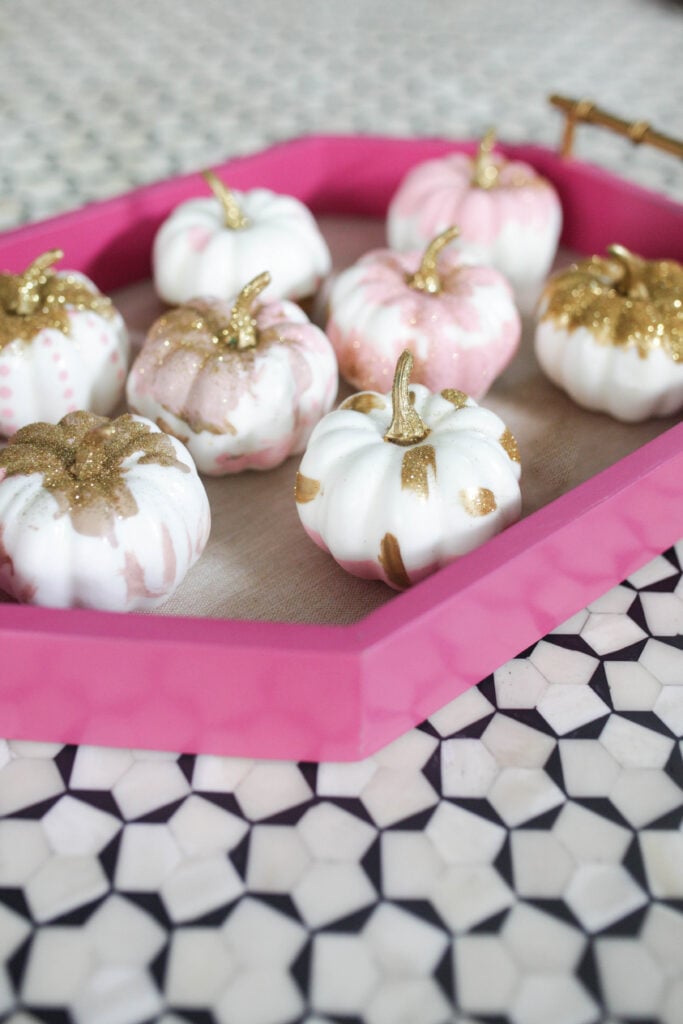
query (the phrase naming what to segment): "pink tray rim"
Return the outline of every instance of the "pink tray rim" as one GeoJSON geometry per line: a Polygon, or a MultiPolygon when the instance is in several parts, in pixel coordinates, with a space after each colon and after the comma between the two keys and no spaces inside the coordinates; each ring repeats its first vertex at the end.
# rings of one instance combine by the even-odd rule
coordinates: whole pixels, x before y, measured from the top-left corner
{"type": "MultiPolygon", "coordinates": [[[[528,646],[682,535],[683,423],[678,426],[352,626],[342,627],[112,614],[0,605],[0,639],[4,653],[0,687],[0,733],[9,737],[305,760],[345,760],[363,757],[405,731],[528,646]]],[[[471,152],[476,143],[438,140],[316,136],[280,144],[265,152],[225,163],[216,169],[235,188],[267,186],[298,196],[317,213],[381,215],[399,181],[413,164],[455,150],[471,152]]],[[[21,270],[38,252],[59,245],[68,252],[68,264],[90,273],[105,291],[149,276],[149,248],[158,224],[179,201],[205,191],[196,175],[187,175],[4,234],[0,239],[2,269],[21,270]]],[[[588,164],[564,160],[540,146],[501,146],[507,157],[529,161],[556,184],[566,212],[565,244],[584,251],[600,251],[615,239],[647,256],[683,257],[683,208],[588,164]]]]}

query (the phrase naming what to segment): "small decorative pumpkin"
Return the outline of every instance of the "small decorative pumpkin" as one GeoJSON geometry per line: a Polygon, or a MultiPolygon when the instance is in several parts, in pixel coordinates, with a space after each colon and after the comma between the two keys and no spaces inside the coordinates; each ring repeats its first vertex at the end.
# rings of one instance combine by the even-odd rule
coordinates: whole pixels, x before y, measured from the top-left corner
{"type": "Polygon", "coordinates": [[[0,454],[0,588],[21,602],[58,607],[84,607],[115,611],[153,608],[168,599],[201,554],[210,532],[209,500],[188,453],[178,441],[162,433],[153,423],[127,414],[112,420],[79,410],[64,417],[58,424],[34,423],[19,429],[0,454]]]}
{"type": "Polygon", "coordinates": [[[179,205],[160,227],[153,244],[153,273],[156,290],[161,298],[171,304],[182,304],[200,295],[231,299],[267,265],[272,276],[267,297],[299,300],[313,295],[323,277],[329,273],[331,265],[329,249],[311,213],[305,205],[295,198],[263,189],[255,189],[245,192],[231,191],[209,170],[203,175],[214,193],[213,197],[192,199],[179,205]]]}
{"type": "Polygon", "coordinates": [[[474,158],[458,153],[421,163],[408,172],[391,201],[388,211],[387,228],[389,245],[402,252],[419,248],[452,223],[457,223],[461,230],[458,246],[475,260],[496,266],[518,290],[543,281],[550,269],[556,252],[562,224],[561,204],[553,186],[526,163],[507,160],[493,153],[494,134],[490,131],[482,141],[474,158]]]}
{"type": "Polygon", "coordinates": [[[283,300],[254,306],[258,295],[268,286],[269,274],[263,272],[242,290],[233,305],[211,298],[196,299],[162,316],[152,327],[130,373],[127,388],[128,405],[186,443],[201,473],[222,475],[248,469],[270,469],[303,450],[315,424],[332,407],[338,388],[337,360],[326,336],[295,304],[283,300]]]}
{"type": "Polygon", "coordinates": [[[539,306],[535,345],[536,355],[546,375],[578,404],[628,422],[672,414],[683,408],[683,266],[675,261],[646,261],[618,245],[608,247],[609,258],[593,256],[552,277],[546,287],[539,306]]]}
{"type": "Polygon", "coordinates": [[[53,250],[40,256],[21,274],[0,274],[0,434],[8,436],[24,425],[39,420],[55,422],[71,410],[85,409],[101,415],[111,412],[121,398],[124,388],[129,350],[128,335],[122,318],[109,299],[101,294],[88,278],[76,271],[55,272],[51,266],[64,255],[60,250],[53,250]]]}
{"type": "Polygon", "coordinates": [[[461,392],[450,388],[434,394],[419,384],[408,387],[413,358],[406,350],[398,361],[391,394],[364,392],[352,396],[317,424],[297,474],[295,496],[300,519],[309,536],[347,571],[360,577],[381,579],[398,590],[407,587],[479,545],[519,518],[521,508],[519,451],[515,438],[495,414],[481,407],[461,392]]]}
{"type": "Polygon", "coordinates": [[[508,283],[495,268],[471,265],[455,250],[444,249],[459,233],[453,226],[431,241],[425,252],[399,253],[386,249],[372,251],[339,275],[331,291],[327,332],[337,354],[341,374],[358,389],[389,391],[396,362],[404,348],[412,352],[415,362],[414,379],[434,391],[451,385],[479,399],[512,357],[520,342],[521,322],[508,283]]]}

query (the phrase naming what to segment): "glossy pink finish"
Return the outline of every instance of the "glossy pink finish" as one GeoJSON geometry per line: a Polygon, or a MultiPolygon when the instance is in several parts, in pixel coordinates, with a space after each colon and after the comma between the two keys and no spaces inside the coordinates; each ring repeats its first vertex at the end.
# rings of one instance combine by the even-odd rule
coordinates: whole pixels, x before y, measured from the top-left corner
{"type": "MultiPolygon", "coordinates": [[[[281,758],[341,760],[363,757],[405,731],[534,641],[683,535],[683,429],[680,425],[349,628],[137,616],[0,605],[0,736],[281,758]]],[[[382,215],[399,180],[412,164],[454,150],[474,151],[474,143],[453,144],[441,141],[317,137],[284,144],[264,153],[225,164],[217,170],[234,187],[268,186],[298,196],[318,213],[382,215]]],[[[204,189],[196,175],[141,189],[126,196],[8,233],[0,239],[0,267],[21,270],[38,253],[60,244],[67,254],[66,264],[86,271],[105,291],[148,276],[150,242],[159,223],[178,202],[204,189]]],[[[502,146],[506,154],[532,163],[557,185],[566,211],[565,244],[584,251],[599,251],[615,239],[647,256],[683,257],[683,209],[588,165],[563,161],[545,149],[502,146]]]]}

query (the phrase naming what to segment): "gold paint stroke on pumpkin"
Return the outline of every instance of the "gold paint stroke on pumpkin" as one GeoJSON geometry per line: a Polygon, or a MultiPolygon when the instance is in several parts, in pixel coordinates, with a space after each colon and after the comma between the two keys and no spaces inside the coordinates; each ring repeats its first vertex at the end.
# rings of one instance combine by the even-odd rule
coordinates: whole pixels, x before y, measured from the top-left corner
{"type": "Polygon", "coordinates": [[[461,503],[467,514],[473,517],[481,517],[487,515],[496,510],[497,504],[493,492],[487,488],[480,487],[478,488],[468,488],[460,491],[460,497],[461,503]]]}
{"type": "Polygon", "coordinates": [[[435,479],[437,472],[435,450],[432,445],[427,444],[407,449],[403,456],[401,468],[401,489],[409,490],[425,501],[429,495],[429,469],[431,468],[435,479]]]}
{"type": "Polygon", "coordinates": [[[579,262],[550,280],[544,292],[546,308],[541,320],[550,320],[557,326],[571,332],[579,328],[586,328],[598,343],[623,348],[635,347],[640,357],[645,359],[650,351],[660,348],[675,362],[683,361],[683,265],[671,260],[645,261],[619,246],[611,246],[611,259],[597,256],[579,262]]]}
{"type": "Polygon", "coordinates": [[[189,468],[177,459],[171,439],[165,433],[157,433],[127,414],[112,420],[79,410],[67,415],[58,424],[34,423],[18,430],[0,454],[0,466],[8,476],[42,474],[44,487],[53,494],[62,514],[69,514],[75,530],[82,534],[97,536],[111,533],[116,518],[129,518],[138,512],[137,502],[126,484],[123,462],[131,456],[142,452],[136,463],[173,467],[184,473],[190,472],[189,468]]]}
{"type": "Polygon", "coordinates": [[[356,411],[361,413],[366,414],[375,409],[382,410],[386,408],[386,402],[382,396],[374,392],[360,392],[349,397],[341,403],[340,409],[356,411]]]}
{"type": "Polygon", "coordinates": [[[510,430],[507,427],[499,439],[499,442],[512,462],[520,463],[521,461],[520,452],[518,442],[510,430]]]}
{"type": "Polygon", "coordinates": [[[321,485],[319,481],[297,472],[295,487],[295,499],[297,503],[303,504],[314,500],[320,491],[321,485]]]}
{"type": "Polygon", "coordinates": [[[386,574],[388,580],[396,587],[400,589],[405,589],[411,586],[411,582],[405,568],[397,538],[392,533],[386,533],[382,539],[378,559],[386,574]]]}
{"type": "Polygon", "coordinates": [[[0,349],[16,340],[30,342],[41,330],[54,329],[67,336],[72,328],[69,310],[93,312],[102,317],[111,318],[115,315],[115,310],[109,298],[94,291],[73,275],[58,276],[50,265],[63,256],[61,250],[53,250],[40,256],[21,274],[0,273],[0,349]]]}
{"type": "Polygon", "coordinates": [[[440,393],[443,398],[448,401],[457,409],[465,407],[468,401],[468,396],[462,391],[455,389],[448,388],[441,391],[440,393]]]}

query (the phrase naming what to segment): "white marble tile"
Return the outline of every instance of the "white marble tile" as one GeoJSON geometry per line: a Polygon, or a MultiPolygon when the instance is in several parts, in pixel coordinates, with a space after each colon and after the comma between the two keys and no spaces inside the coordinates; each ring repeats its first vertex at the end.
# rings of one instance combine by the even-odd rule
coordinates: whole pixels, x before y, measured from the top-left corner
{"type": "Polygon", "coordinates": [[[592,612],[589,617],[581,632],[581,637],[597,654],[604,655],[626,648],[644,639],[647,635],[637,623],[625,614],[600,612],[592,612]]]}
{"type": "Polygon", "coordinates": [[[195,759],[192,780],[192,785],[195,790],[207,792],[232,792],[248,773],[253,765],[253,760],[242,758],[233,758],[202,754],[195,759]]]}
{"type": "Polygon", "coordinates": [[[579,634],[584,624],[588,617],[588,613],[587,609],[582,609],[552,630],[551,634],[563,635],[572,634],[579,634]]]}
{"type": "Polygon", "coordinates": [[[21,758],[34,758],[50,760],[57,756],[64,744],[60,743],[56,743],[38,742],[23,740],[10,740],[8,743],[11,753],[15,756],[21,758]]]}
{"type": "Polygon", "coordinates": [[[375,823],[382,828],[396,823],[436,804],[438,797],[435,791],[424,775],[418,770],[379,767],[377,771],[361,793],[362,800],[375,823]]]}
{"type": "Polygon", "coordinates": [[[381,859],[383,888],[386,896],[393,899],[426,898],[431,894],[436,880],[444,867],[444,862],[438,854],[433,844],[423,832],[393,830],[383,833],[381,840],[381,859]]]}
{"type": "Polygon", "coordinates": [[[620,772],[620,766],[599,740],[575,739],[563,739],[558,742],[565,787],[569,795],[575,797],[595,797],[608,795],[620,772]]]}
{"type": "MultiPolygon", "coordinates": [[[[615,614],[624,613],[628,611],[636,597],[633,590],[621,584],[620,584],[608,591],[587,606],[588,613],[609,614],[615,614]]],[[[582,634],[588,620],[589,616],[587,616],[582,628],[575,632],[582,634]]]]}
{"type": "Polygon", "coordinates": [[[592,933],[600,930],[640,908],[647,902],[647,897],[624,867],[616,864],[604,864],[586,863],[577,867],[569,883],[564,896],[566,902],[587,931],[592,933]]]}
{"type": "Polygon", "coordinates": [[[7,819],[0,822],[0,887],[17,887],[23,885],[45,862],[50,856],[51,852],[39,821],[16,819],[7,819]]]}
{"type": "Polygon", "coordinates": [[[683,899],[683,831],[675,832],[654,829],[640,832],[639,841],[649,887],[654,897],[665,899],[683,899]]]}
{"type": "Polygon", "coordinates": [[[499,775],[491,789],[487,798],[507,826],[514,827],[531,820],[561,804],[565,798],[562,792],[546,773],[541,770],[522,768],[505,768],[499,775]]]}
{"type": "Polygon", "coordinates": [[[640,597],[647,626],[649,631],[656,636],[675,636],[683,634],[683,601],[674,594],[651,592],[647,593],[641,593],[640,597]]]}
{"type": "Polygon", "coordinates": [[[425,832],[434,845],[443,861],[448,864],[472,864],[493,862],[501,849],[506,836],[506,829],[456,805],[445,801],[440,803],[426,827],[425,832]]]}
{"type": "Polygon", "coordinates": [[[253,821],[261,820],[309,800],[313,794],[297,765],[277,761],[256,763],[235,788],[235,795],[244,814],[253,821]]]}
{"type": "Polygon", "coordinates": [[[243,892],[244,884],[231,862],[223,854],[215,854],[211,856],[188,860],[178,864],[162,883],[159,891],[170,918],[176,923],[190,921],[232,902],[243,892]]]}
{"type": "Polygon", "coordinates": [[[542,697],[538,706],[539,712],[558,736],[562,736],[578,728],[607,715],[609,708],[592,689],[571,684],[554,684],[542,697]]]}
{"type": "Polygon", "coordinates": [[[362,1014],[378,984],[380,975],[367,941],[360,936],[328,933],[317,935],[313,941],[312,958],[311,1003],[313,1010],[322,1013],[342,1015],[362,1014]]]}
{"type": "Polygon", "coordinates": [[[662,722],[677,736],[683,735],[683,686],[675,687],[670,686],[663,689],[654,705],[653,711],[662,722]]]}
{"type": "Polygon", "coordinates": [[[363,933],[383,974],[403,978],[413,976],[428,976],[435,970],[448,945],[448,939],[444,932],[427,921],[399,907],[383,903],[374,912],[364,927],[363,933]]]}
{"type": "Polygon", "coordinates": [[[457,936],[453,948],[455,975],[457,979],[459,1003],[466,1012],[493,1014],[505,1012],[516,989],[519,981],[519,971],[505,943],[498,936],[488,935],[457,936]]]}
{"type": "Polygon", "coordinates": [[[348,916],[374,903],[377,899],[377,892],[360,865],[347,862],[317,862],[309,866],[292,891],[292,897],[299,913],[306,924],[312,930],[348,916]]]}
{"type": "Polygon", "coordinates": [[[441,737],[447,737],[480,720],[493,712],[494,707],[476,687],[472,687],[437,712],[430,716],[429,720],[441,737]]]}
{"type": "Polygon", "coordinates": [[[41,866],[33,875],[25,886],[25,895],[34,918],[41,923],[66,913],[93,901],[107,892],[109,888],[109,883],[98,860],[91,856],[71,856],[55,855],[41,866]]]}
{"type": "Polygon", "coordinates": [[[138,1021],[153,1019],[161,1010],[164,1003],[151,977],[146,971],[132,967],[103,965],[93,972],[74,1000],[72,1011],[76,1024],[134,1024],[138,1021]]]}
{"type": "Polygon", "coordinates": [[[313,857],[330,860],[360,860],[377,835],[377,830],[370,824],[331,803],[320,803],[306,811],[296,826],[313,857]]]}
{"type": "Polygon", "coordinates": [[[57,853],[79,855],[97,854],[108,844],[121,828],[121,823],[118,818],[69,795],[63,795],[42,818],[41,823],[51,848],[57,853]]]}
{"type": "Polygon", "coordinates": [[[595,1001],[577,979],[566,974],[544,974],[528,975],[522,979],[509,1011],[511,1024],[547,1024],[551,1021],[555,1024],[593,1024],[597,1019],[598,1007],[595,1001]]]}
{"type": "Polygon", "coordinates": [[[65,787],[56,764],[50,760],[26,758],[16,758],[8,762],[0,771],[0,816],[10,814],[18,810],[46,800],[63,792],[65,787]]]}
{"type": "Polygon", "coordinates": [[[73,789],[92,790],[110,790],[130,767],[134,761],[130,750],[82,745],[77,748],[75,757],[70,777],[70,784],[73,789]]]}
{"type": "Polygon", "coordinates": [[[112,893],[92,915],[84,925],[83,930],[93,951],[103,963],[145,966],[157,955],[166,941],[167,931],[147,913],[116,893],[112,893]]]}
{"type": "Polygon", "coordinates": [[[5,739],[0,739],[0,771],[12,758],[12,753],[10,749],[9,742],[5,739]]]}
{"type": "Polygon", "coordinates": [[[21,998],[27,1005],[38,1007],[70,1003],[80,991],[91,969],[91,956],[86,938],[78,927],[64,927],[44,927],[36,933],[21,988],[21,998]]]}
{"type": "Polygon", "coordinates": [[[617,863],[621,861],[632,839],[632,834],[630,830],[609,820],[578,804],[568,802],[562,809],[552,828],[553,834],[572,855],[577,863],[617,863]]]}
{"type": "Polygon", "coordinates": [[[584,685],[589,682],[598,664],[598,659],[585,653],[561,647],[542,639],[536,645],[530,655],[530,660],[547,680],[552,683],[584,685]]]}
{"type": "Polygon", "coordinates": [[[412,729],[381,749],[373,755],[375,761],[382,766],[399,769],[410,768],[421,769],[437,747],[438,741],[435,737],[416,729],[412,729]]]}
{"type": "Polygon", "coordinates": [[[662,768],[670,757],[674,743],[673,739],[617,715],[611,715],[600,734],[600,742],[622,766],[629,768],[662,768]]]}
{"type": "Polygon", "coordinates": [[[514,905],[506,919],[500,933],[522,973],[557,972],[570,973],[574,971],[585,948],[586,942],[584,935],[575,927],[528,904],[520,902],[514,905]]]}
{"type": "Polygon", "coordinates": [[[358,797],[377,770],[377,764],[372,757],[361,761],[347,763],[335,762],[326,762],[319,765],[316,786],[317,794],[322,797],[334,796],[343,797],[358,797]]]}
{"type": "Polygon", "coordinates": [[[0,904],[0,961],[6,962],[30,933],[31,925],[26,919],[4,904],[0,904]]]}
{"type": "Polygon", "coordinates": [[[651,710],[654,705],[661,690],[661,683],[649,672],[641,662],[619,661],[607,661],[604,666],[613,705],[616,711],[628,711],[651,710]]]}
{"type": "Polygon", "coordinates": [[[218,998],[236,972],[237,966],[234,954],[227,948],[220,931],[213,928],[186,927],[174,930],[170,941],[164,991],[167,1004],[190,1008],[205,1009],[218,998]]]}
{"type": "Polygon", "coordinates": [[[641,828],[680,806],[681,800],[680,789],[672,779],[662,771],[648,768],[642,769],[630,768],[623,769],[610,794],[610,799],[614,805],[634,828],[641,828]]]}
{"type": "Polygon", "coordinates": [[[364,1024],[444,1024],[452,1018],[452,1009],[435,981],[429,978],[391,978],[381,983],[372,997],[365,1011],[364,1024]]]}
{"type": "Polygon", "coordinates": [[[462,797],[484,797],[489,790],[499,771],[498,763],[486,747],[477,739],[455,738],[441,742],[441,768],[442,792],[443,796],[462,797]]]}
{"type": "Polygon", "coordinates": [[[671,985],[664,997],[661,1009],[661,1024],[679,1024],[683,1017],[683,980],[679,980],[671,985]]]}
{"type": "Polygon", "coordinates": [[[683,913],[664,904],[654,903],[648,909],[646,918],[640,933],[640,939],[667,977],[683,978],[683,913]]]}
{"type": "Polygon", "coordinates": [[[650,673],[664,685],[683,685],[683,651],[671,645],[653,638],[648,640],[640,656],[639,661],[650,673]]]}
{"type": "Polygon", "coordinates": [[[656,1017],[663,989],[663,975],[652,955],[636,939],[617,937],[601,937],[595,941],[595,953],[607,1010],[633,1018],[644,1017],[656,1017]]]}
{"type": "Polygon", "coordinates": [[[271,968],[254,968],[238,974],[215,1004],[214,1011],[219,1024],[279,1024],[283,1021],[295,1020],[301,1012],[304,1004],[300,993],[292,978],[286,972],[271,968]]]}
{"type": "Polygon", "coordinates": [[[172,872],[183,858],[167,824],[134,823],[126,826],[123,833],[117,861],[114,881],[117,888],[124,891],[153,891],[158,889],[163,882],[172,872]]]}
{"type": "Polygon", "coordinates": [[[205,856],[233,849],[241,840],[249,829],[247,823],[236,815],[200,796],[192,793],[180,806],[169,819],[168,826],[178,846],[186,856],[205,856]]]}
{"type": "Polygon", "coordinates": [[[175,761],[165,760],[140,760],[134,762],[114,785],[112,791],[123,817],[127,820],[141,817],[160,807],[170,804],[186,796],[190,789],[186,778],[175,761]]]}
{"type": "Polygon", "coordinates": [[[0,964],[0,1013],[5,1021],[9,1021],[10,1024],[14,1021],[14,1016],[10,1013],[16,1005],[14,992],[14,988],[10,981],[9,973],[4,965],[0,964]]]}
{"type": "Polygon", "coordinates": [[[452,930],[456,932],[463,932],[512,905],[514,901],[514,895],[495,869],[485,865],[451,865],[445,869],[436,882],[432,893],[431,900],[436,909],[452,930]]]}
{"type": "Polygon", "coordinates": [[[256,825],[251,834],[247,875],[247,884],[250,891],[265,892],[288,892],[294,887],[307,869],[310,862],[310,855],[297,829],[291,826],[265,825],[256,825]]]}
{"type": "Polygon", "coordinates": [[[661,555],[653,559],[640,569],[628,577],[629,582],[638,589],[649,586],[662,580],[667,579],[675,575],[677,570],[668,559],[661,555]]]}
{"type": "Polygon", "coordinates": [[[528,658],[511,660],[494,672],[494,680],[497,704],[499,708],[534,708],[548,685],[548,681],[528,658]]]}
{"type": "Polygon", "coordinates": [[[511,854],[515,889],[520,895],[532,898],[561,898],[575,869],[575,862],[570,853],[551,832],[531,830],[513,832],[511,836],[511,854]]]}
{"type": "Polygon", "coordinates": [[[502,714],[496,714],[487,726],[481,737],[481,741],[490,752],[500,766],[523,768],[540,768],[545,764],[555,745],[555,740],[550,736],[502,714]]]}
{"type": "Polygon", "coordinates": [[[301,924],[259,900],[246,896],[234,909],[221,929],[224,941],[238,965],[289,967],[299,953],[307,938],[307,932],[301,924]]]}

